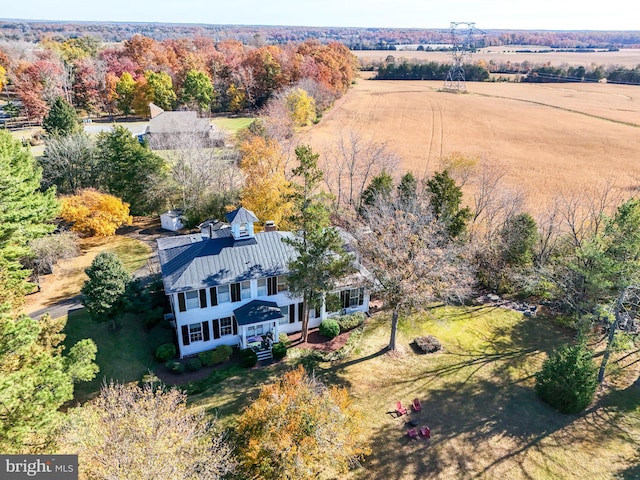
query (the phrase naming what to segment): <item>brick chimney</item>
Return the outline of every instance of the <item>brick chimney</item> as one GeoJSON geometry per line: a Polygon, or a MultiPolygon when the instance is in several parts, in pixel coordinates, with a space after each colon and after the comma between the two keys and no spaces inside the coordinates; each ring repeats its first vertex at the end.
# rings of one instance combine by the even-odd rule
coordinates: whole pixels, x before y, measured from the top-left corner
{"type": "Polygon", "coordinates": [[[277,229],[275,222],[273,220],[269,220],[265,222],[264,231],[267,232],[276,231],[277,229]]]}

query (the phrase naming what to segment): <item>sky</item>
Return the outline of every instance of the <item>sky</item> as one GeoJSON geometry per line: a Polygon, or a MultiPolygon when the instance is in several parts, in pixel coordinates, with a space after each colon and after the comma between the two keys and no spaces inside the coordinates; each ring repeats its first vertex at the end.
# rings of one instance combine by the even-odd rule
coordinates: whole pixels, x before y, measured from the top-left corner
{"type": "Polygon", "coordinates": [[[640,30],[637,0],[618,0],[610,3],[592,0],[452,0],[195,0],[110,0],[105,2],[86,0],[5,0],[0,10],[0,19],[30,19],[45,20],[186,23],[253,25],[283,25],[337,27],[442,28],[448,28],[451,22],[474,22],[478,29],[577,30],[640,30]]]}

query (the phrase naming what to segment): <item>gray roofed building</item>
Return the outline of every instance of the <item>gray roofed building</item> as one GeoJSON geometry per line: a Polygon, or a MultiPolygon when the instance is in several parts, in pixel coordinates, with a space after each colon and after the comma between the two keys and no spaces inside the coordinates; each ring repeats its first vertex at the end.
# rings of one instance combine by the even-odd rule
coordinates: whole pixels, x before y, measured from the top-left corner
{"type": "Polygon", "coordinates": [[[288,270],[288,262],[297,255],[296,249],[281,240],[292,235],[288,232],[263,232],[245,240],[235,240],[229,229],[222,229],[213,232],[218,235],[213,239],[199,234],[181,237],[158,239],[158,251],[165,289],[167,294],[204,288],[258,278],[285,274],[288,270]]]}
{"type": "Polygon", "coordinates": [[[278,320],[283,318],[280,308],[276,302],[257,300],[252,300],[252,301],[233,311],[239,326],[240,325],[247,325],[255,323],[260,323],[267,322],[271,320],[278,320]]]}

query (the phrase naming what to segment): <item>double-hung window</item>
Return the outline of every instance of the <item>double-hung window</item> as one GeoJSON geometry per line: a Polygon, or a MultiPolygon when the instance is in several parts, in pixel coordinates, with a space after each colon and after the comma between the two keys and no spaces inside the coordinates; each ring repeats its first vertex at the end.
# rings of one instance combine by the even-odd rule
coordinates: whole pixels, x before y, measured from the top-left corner
{"type": "Polygon", "coordinates": [[[195,323],[193,324],[189,324],[189,336],[190,342],[194,342],[201,341],[203,340],[202,325],[201,323],[195,323]]]}
{"type": "Polygon", "coordinates": [[[288,291],[288,286],[287,277],[284,275],[279,275],[277,278],[277,289],[278,293],[288,291]]]}
{"type": "Polygon", "coordinates": [[[289,307],[288,305],[286,306],[281,306],[280,308],[283,318],[279,319],[279,324],[283,325],[289,323],[289,307]]]}
{"type": "Polygon", "coordinates": [[[217,287],[217,300],[218,304],[224,303],[226,302],[230,302],[230,289],[229,285],[222,285],[217,287]]]}
{"type": "Polygon", "coordinates": [[[267,296],[267,291],[268,293],[267,286],[267,279],[265,278],[261,278],[257,280],[257,292],[258,296],[267,296]]]}
{"type": "Polygon", "coordinates": [[[200,308],[199,292],[197,291],[189,291],[185,293],[186,301],[186,306],[187,310],[191,309],[200,308]]]}
{"type": "Polygon", "coordinates": [[[249,281],[242,281],[241,284],[241,299],[243,300],[250,299],[251,297],[251,282],[249,281]]]}
{"type": "Polygon", "coordinates": [[[230,317],[220,318],[220,334],[221,336],[230,335],[232,334],[232,318],[230,317]]]}

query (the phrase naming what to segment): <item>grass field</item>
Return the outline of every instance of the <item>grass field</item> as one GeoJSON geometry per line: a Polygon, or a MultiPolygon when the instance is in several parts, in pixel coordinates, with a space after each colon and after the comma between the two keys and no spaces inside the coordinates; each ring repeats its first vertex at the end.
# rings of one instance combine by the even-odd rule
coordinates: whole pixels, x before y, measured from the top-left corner
{"type": "Polygon", "coordinates": [[[231,134],[235,134],[239,130],[248,127],[255,118],[251,117],[216,117],[212,119],[212,123],[221,129],[226,131],[231,134]]]}
{"type": "MultiPolygon", "coordinates": [[[[329,383],[347,386],[357,405],[364,410],[373,453],[351,477],[359,479],[498,479],[584,479],[633,478],[638,474],[637,446],[640,441],[640,389],[629,384],[638,374],[638,365],[619,368],[614,390],[608,390],[591,408],[579,415],[561,415],[540,402],[533,390],[533,377],[547,353],[572,338],[569,334],[555,327],[544,317],[528,318],[511,311],[489,307],[460,308],[446,307],[401,320],[398,340],[403,352],[393,357],[383,351],[390,337],[387,314],[378,314],[369,321],[360,347],[350,359],[332,364],[318,364],[315,371],[329,383]],[[415,397],[422,399],[423,411],[411,415],[419,424],[431,426],[432,440],[410,441],[406,435],[408,417],[395,418],[391,413],[397,400],[408,403],[415,397]],[[419,356],[409,345],[413,338],[427,333],[435,335],[443,342],[444,352],[419,356]]],[[[288,363],[241,371],[233,370],[230,377],[201,394],[190,397],[193,403],[218,416],[229,427],[241,411],[257,395],[259,384],[270,380],[297,360],[288,359],[288,363]]],[[[638,358],[637,352],[617,365],[628,365],[638,358]]]]}
{"type": "Polygon", "coordinates": [[[476,157],[505,171],[507,185],[525,188],[529,204],[533,209],[542,209],[558,194],[576,192],[609,180],[614,180],[619,193],[626,197],[635,193],[640,183],[640,87],[604,84],[559,84],[467,83],[468,94],[441,93],[442,82],[420,81],[380,81],[361,79],[318,123],[300,133],[300,142],[309,143],[317,152],[322,152],[344,132],[355,131],[363,136],[385,144],[402,159],[402,167],[397,175],[409,170],[420,177],[430,174],[441,166],[440,159],[454,153],[476,157]]]}
{"type": "Polygon", "coordinates": [[[69,313],[64,331],[66,335],[65,345],[70,346],[82,339],[89,338],[94,340],[98,349],[96,362],[99,366],[100,370],[95,379],[90,382],[80,383],[75,386],[74,401],[82,403],[95,395],[104,381],[108,382],[112,380],[122,383],[135,382],[140,381],[143,375],[147,373],[149,369],[155,369],[156,362],[154,355],[155,350],[160,344],[172,341],[172,336],[167,324],[162,323],[155,326],[150,330],[145,329],[140,318],[133,315],[127,315],[119,321],[120,328],[114,332],[111,328],[111,322],[98,323],[90,319],[84,308],[69,313]]]}

